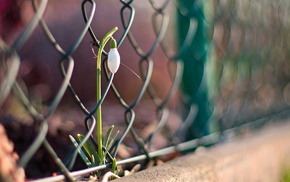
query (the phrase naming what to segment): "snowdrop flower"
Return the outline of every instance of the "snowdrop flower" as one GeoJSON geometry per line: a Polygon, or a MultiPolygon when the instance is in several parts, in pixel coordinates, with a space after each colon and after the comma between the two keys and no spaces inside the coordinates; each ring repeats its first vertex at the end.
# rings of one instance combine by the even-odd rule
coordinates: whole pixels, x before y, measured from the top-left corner
{"type": "Polygon", "coordinates": [[[113,74],[116,73],[119,68],[120,64],[120,57],[119,53],[117,49],[117,44],[115,39],[113,38],[112,37],[110,44],[110,52],[109,50],[108,56],[107,65],[109,69],[113,74]]]}

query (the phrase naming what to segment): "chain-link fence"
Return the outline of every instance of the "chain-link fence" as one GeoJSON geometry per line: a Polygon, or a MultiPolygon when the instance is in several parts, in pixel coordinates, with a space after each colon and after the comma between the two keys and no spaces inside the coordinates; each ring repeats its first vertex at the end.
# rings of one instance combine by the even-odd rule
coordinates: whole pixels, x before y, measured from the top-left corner
{"type": "MultiPolygon", "coordinates": [[[[206,146],[218,143],[227,139],[229,133],[234,134],[243,129],[253,129],[274,118],[288,116],[290,100],[290,72],[288,35],[290,27],[289,19],[290,3],[285,0],[270,1],[252,0],[176,1],[164,0],[163,2],[151,1],[99,1],[87,0],[81,1],[65,0],[17,1],[7,1],[3,2],[1,25],[1,91],[0,95],[1,113],[1,122],[14,128],[12,135],[23,133],[21,137],[29,135],[27,149],[19,148],[20,157],[19,167],[33,166],[31,160],[35,163],[46,163],[44,169],[50,168],[65,174],[45,179],[51,181],[65,179],[69,180],[76,176],[110,167],[115,157],[119,165],[139,163],[145,166],[156,158],[174,153],[193,150],[199,146],[206,146]],[[73,144],[68,141],[70,135],[81,133],[97,148],[96,135],[96,115],[102,105],[104,131],[113,124],[120,133],[110,148],[104,148],[107,154],[105,164],[75,172],[70,172],[75,163],[79,148],[73,148],[73,144]],[[106,63],[108,47],[102,53],[102,93],[96,91],[96,61],[102,38],[112,27],[118,27],[118,31],[114,34],[121,57],[122,64],[115,76],[109,71],[106,63]],[[21,127],[25,126],[25,130],[15,130],[16,123],[21,123],[21,127]],[[40,158],[40,150],[46,151],[50,155],[40,158]],[[102,95],[100,100],[95,101],[98,94],[102,95]]],[[[27,177],[40,177],[48,173],[32,174],[27,177]]]]}

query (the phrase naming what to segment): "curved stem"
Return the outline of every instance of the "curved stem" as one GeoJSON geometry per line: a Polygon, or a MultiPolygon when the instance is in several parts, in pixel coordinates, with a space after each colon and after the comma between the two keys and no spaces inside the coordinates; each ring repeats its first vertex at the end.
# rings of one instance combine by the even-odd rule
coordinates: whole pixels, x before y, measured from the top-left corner
{"type": "MultiPolygon", "coordinates": [[[[97,91],[96,95],[97,103],[101,100],[101,57],[105,46],[110,39],[111,39],[114,32],[118,30],[118,28],[116,27],[112,29],[104,36],[104,37],[101,42],[100,45],[97,56],[97,60],[96,75],[97,78],[96,83],[96,87],[97,91]]],[[[97,111],[97,117],[96,115],[97,121],[97,135],[98,149],[98,153],[100,157],[101,161],[100,160],[100,165],[105,163],[103,151],[102,146],[103,146],[102,141],[102,114],[101,107],[100,105],[97,111]]]]}

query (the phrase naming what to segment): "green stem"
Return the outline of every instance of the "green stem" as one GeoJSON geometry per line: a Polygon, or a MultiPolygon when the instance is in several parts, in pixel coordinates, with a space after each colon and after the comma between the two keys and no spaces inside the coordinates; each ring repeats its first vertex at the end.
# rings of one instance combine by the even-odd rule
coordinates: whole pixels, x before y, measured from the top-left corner
{"type": "MultiPolygon", "coordinates": [[[[118,28],[116,27],[112,29],[104,36],[104,37],[101,42],[100,45],[97,56],[97,63],[96,74],[97,78],[96,83],[96,91],[97,89],[96,97],[98,103],[101,99],[101,59],[104,48],[107,43],[112,36],[114,32],[118,30],[118,28]]],[[[103,144],[102,143],[102,116],[101,105],[100,105],[97,111],[97,117],[96,115],[97,121],[97,136],[98,148],[98,152],[100,159],[100,163],[99,165],[105,164],[105,158],[102,148],[103,144]]]]}
{"type": "MultiPolygon", "coordinates": [[[[103,160],[102,143],[102,116],[101,105],[100,105],[97,111],[97,136],[98,148],[98,152],[100,159],[100,164],[103,164],[103,160]]],[[[101,98],[101,91],[100,93],[101,87],[101,69],[97,68],[97,74],[96,72],[97,79],[96,83],[97,85],[96,90],[97,88],[97,102],[99,102],[101,98]]]]}
{"type": "MultiPolygon", "coordinates": [[[[117,161],[115,157],[112,162],[112,165],[111,172],[117,175],[118,175],[117,165],[117,161]]],[[[115,177],[111,177],[111,180],[115,179],[115,177]]]]}

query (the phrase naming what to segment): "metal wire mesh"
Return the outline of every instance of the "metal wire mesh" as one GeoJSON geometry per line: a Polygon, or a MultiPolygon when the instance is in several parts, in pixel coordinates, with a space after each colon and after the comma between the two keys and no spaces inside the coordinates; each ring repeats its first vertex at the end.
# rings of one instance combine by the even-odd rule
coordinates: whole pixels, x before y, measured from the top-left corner
{"type": "MultiPolygon", "coordinates": [[[[137,150],[136,157],[120,160],[118,164],[147,160],[173,152],[194,149],[199,146],[215,144],[225,140],[228,132],[236,133],[236,129],[256,127],[282,114],[287,116],[290,102],[290,72],[288,35],[290,23],[288,19],[290,4],[285,0],[269,1],[233,0],[195,1],[187,2],[166,0],[162,2],[149,0],[145,2],[129,1],[101,1],[85,0],[81,3],[73,1],[40,1],[25,2],[25,7],[32,17],[20,32],[9,43],[5,37],[1,41],[1,80],[0,104],[3,109],[1,119],[8,113],[12,100],[16,99],[18,108],[25,109],[26,115],[34,123],[31,128],[37,128],[37,136],[20,158],[19,165],[24,168],[42,145],[53,159],[59,171],[65,175],[46,179],[50,181],[59,180],[65,178],[69,180],[72,176],[82,174],[68,172],[74,164],[78,149],[67,155],[68,163],[62,162],[46,137],[50,127],[48,120],[55,120],[62,101],[70,109],[78,114],[78,118],[70,118],[76,123],[81,121],[87,130],[85,140],[93,137],[96,121],[94,116],[99,107],[108,104],[104,109],[108,120],[113,119],[107,125],[114,124],[120,127],[121,133],[111,149],[109,149],[108,164],[87,170],[85,173],[108,167],[112,158],[116,157],[124,142],[137,150]],[[91,95],[95,93],[94,56],[91,50],[98,49],[101,37],[104,31],[115,26],[120,26],[116,36],[122,60],[129,68],[122,68],[113,79],[105,63],[108,52],[103,52],[103,66],[106,78],[101,102],[96,103],[91,95]],[[51,71],[46,73],[41,70],[38,76],[47,74],[51,81],[47,83],[51,93],[45,101],[42,94],[47,90],[36,90],[38,94],[33,94],[32,84],[23,75],[26,59],[32,59],[30,65],[39,65],[31,70],[36,70],[43,65],[51,71]],[[58,18],[54,12],[59,10],[65,12],[58,18]],[[208,115],[203,119],[198,116],[202,114],[208,115]],[[140,75],[140,79],[130,72],[140,75]],[[186,71],[193,66],[194,70],[186,71]],[[179,23],[185,21],[184,25],[179,23]],[[107,84],[113,81],[112,85],[107,84]]],[[[62,117],[58,122],[64,122],[62,117]]],[[[42,81],[37,85],[43,85],[42,81]]]]}

